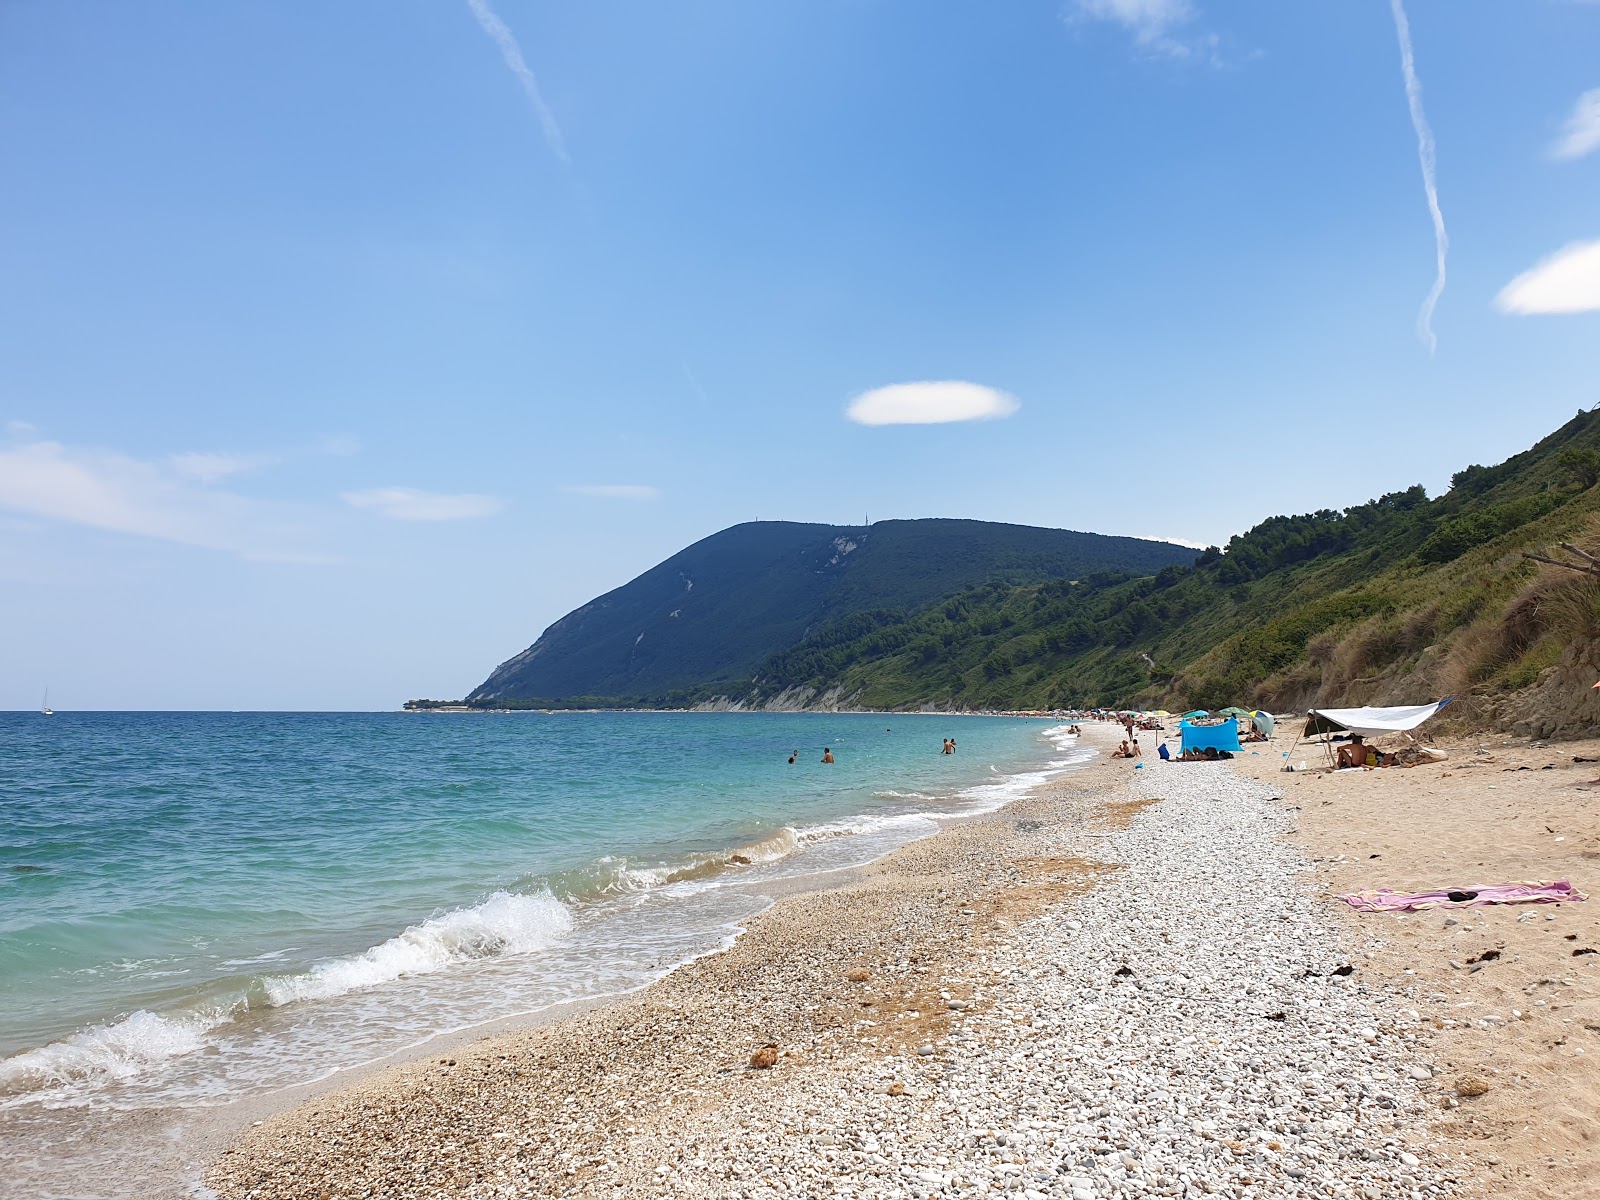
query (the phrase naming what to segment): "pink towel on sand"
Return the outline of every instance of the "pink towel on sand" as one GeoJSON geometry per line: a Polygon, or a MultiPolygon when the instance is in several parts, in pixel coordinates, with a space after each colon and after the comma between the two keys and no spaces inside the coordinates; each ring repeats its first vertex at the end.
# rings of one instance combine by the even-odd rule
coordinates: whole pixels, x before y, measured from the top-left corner
{"type": "Polygon", "coordinates": [[[1555,903],[1580,901],[1587,898],[1569,882],[1564,880],[1548,883],[1525,882],[1494,885],[1478,885],[1413,893],[1401,893],[1385,888],[1339,896],[1356,909],[1367,912],[1429,909],[1435,907],[1467,907],[1494,904],[1555,903]]]}

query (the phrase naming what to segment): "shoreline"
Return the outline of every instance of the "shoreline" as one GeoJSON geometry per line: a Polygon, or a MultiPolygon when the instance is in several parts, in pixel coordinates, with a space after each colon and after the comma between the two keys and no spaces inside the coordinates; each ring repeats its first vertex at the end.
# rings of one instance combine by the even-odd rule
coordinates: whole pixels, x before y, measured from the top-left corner
{"type": "MultiPolygon", "coordinates": [[[[663,976],[653,971],[641,984],[609,993],[543,1004],[434,1033],[358,1064],[332,1069],[326,1076],[243,1096],[216,1106],[133,1109],[93,1105],[56,1110],[24,1107],[12,1110],[9,1127],[18,1137],[9,1147],[17,1173],[12,1180],[42,1196],[81,1196],[48,1162],[50,1144],[73,1145],[82,1150],[66,1158],[81,1179],[115,1181],[115,1195],[166,1195],[180,1192],[179,1181],[195,1181],[206,1164],[253,1124],[324,1095],[360,1085],[368,1077],[481,1040],[541,1028],[589,1011],[629,1000],[659,983],[663,976]],[[139,1146],[136,1162],[119,1153],[118,1146],[139,1146]]],[[[789,896],[846,886],[859,879],[871,864],[828,866],[844,857],[834,853],[793,875],[723,882],[722,888],[758,899],[765,908],[789,896]]],[[[1049,766],[1045,760],[1077,757],[1071,749],[1044,747],[993,780],[1023,780],[1076,767],[1049,766]]],[[[915,841],[935,835],[938,830],[981,815],[986,805],[1003,806],[1002,798],[961,800],[956,812],[928,820],[928,831],[911,834],[915,841]],[[979,806],[978,814],[960,811],[970,803],[979,806]]],[[[709,955],[721,954],[747,927],[743,921],[728,925],[722,939],[674,965],[661,964],[669,974],[709,955]]],[[[749,847],[740,842],[710,859],[749,866],[739,855],[749,847]]],[[[987,775],[962,788],[986,789],[991,785],[987,775]]],[[[883,856],[884,850],[868,843],[865,853],[883,856]]]]}
{"type": "MultiPolygon", "coordinates": [[[[969,1196],[1007,1190],[1072,1200],[1161,1195],[1513,1196],[1544,1200],[1582,1195],[1600,1161],[1600,1087],[1583,1041],[1600,1026],[1600,956],[1575,958],[1572,948],[1600,947],[1600,911],[1583,904],[1360,915],[1334,900],[1339,890],[1564,876],[1591,893],[1600,849],[1585,789],[1600,745],[1446,739],[1450,761],[1413,770],[1280,774],[1282,738],[1221,765],[1094,760],[989,813],[959,819],[866,865],[793,880],[734,942],[621,997],[437,1037],[396,1058],[285,1095],[209,1139],[205,1180],[223,1200],[317,1197],[731,1196],[969,1196]],[[1217,924],[1243,890],[1254,909],[1217,924]],[[770,1070],[749,1063],[770,1042],[778,1057],[770,1070]],[[1457,1091],[1468,1076],[1489,1082],[1486,1096],[1457,1091]],[[1195,1077],[1235,1080],[1218,1093],[1195,1077]],[[1530,1134],[1531,1105],[1548,1125],[1530,1134]]],[[[1081,745],[1115,745],[1117,726],[1088,722],[1081,745]]]]}
{"type": "MultiPolygon", "coordinates": [[[[1282,839],[1290,815],[1258,785],[1203,767],[1148,768],[1101,758],[1006,805],[892,852],[835,886],[777,899],[731,948],[681,967],[636,995],[552,1025],[469,1042],[456,1052],[380,1073],[271,1118],[230,1147],[204,1176],[224,1200],[318,1197],[980,1195],[1003,1189],[1070,1200],[1157,1194],[1296,1195],[1323,1155],[1360,1155],[1352,1171],[1397,1194],[1442,1194],[1448,1155],[1433,1152],[1417,1095],[1388,1082],[1409,1058],[1414,1030],[1398,1027],[1368,988],[1325,973],[1342,952],[1321,903],[1297,882],[1307,865],[1282,839]],[[1121,1133],[1165,1107],[1209,1118],[1208,1100],[1173,1101],[1173,1092],[1233,1078],[1240,1056],[1271,1042],[1283,1062],[1272,1084],[1309,1053],[1330,1059],[1317,1080],[1360,1066],[1375,1091],[1326,1095],[1327,1122],[1298,1112],[1288,1125],[1230,1087],[1213,1097],[1227,1117],[1152,1126],[1153,1147],[1121,1133]],[[1265,948],[1181,923],[1217,921],[1212,905],[1191,902],[1197,891],[1216,890],[1220,911],[1232,901],[1239,839],[1272,864],[1272,878],[1254,881],[1257,923],[1293,918],[1297,934],[1265,948]],[[1182,945],[1181,989],[1196,999],[1163,998],[1160,973],[1182,945]],[[1283,964],[1241,991],[1229,977],[1274,954],[1283,964]],[[1197,836],[1220,848],[1224,866],[1188,849],[1197,836]],[[1177,1153],[1202,1159],[1206,1176],[1168,1161],[1177,1153]],[[1123,1079],[1141,1099],[1131,1106],[1105,1080],[1123,1079]],[[1179,1043],[1171,1033],[1197,1021],[1201,1028],[1179,1043]],[[1070,945],[1097,932],[1108,944],[1070,945]],[[1238,1044],[1241,1022],[1258,1041],[1238,1044]],[[1272,880],[1294,881],[1292,897],[1272,880]]],[[[1088,724],[1085,743],[1115,744],[1115,727],[1088,724]]]]}
{"type": "MultiPolygon", "coordinates": [[[[829,948],[842,962],[885,957],[883,946],[849,902],[868,896],[898,912],[895,928],[903,932],[909,921],[929,944],[914,960],[923,968],[936,957],[951,964],[961,954],[943,925],[947,906],[938,902],[909,919],[903,911],[908,893],[944,895],[955,872],[926,870],[929,859],[947,859],[963,839],[992,840],[984,835],[1029,819],[1024,814],[1047,806],[1058,821],[1068,809],[1075,823],[1088,825],[1102,805],[1104,757],[1064,770],[1024,795],[988,812],[940,818],[938,831],[898,847],[866,864],[749,885],[772,900],[767,908],[740,923],[742,930],[731,944],[680,964],[642,989],[571,1008],[550,1009],[532,1018],[510,1018],[504,1031],[487,1027],[437,1036],[399,1062],[356,1069],[351,1079],[328,1081],[290,1107],[278,1107],[213,1160],[202,1179],[221,1196],[320,1195],[315,1190],[261,1191],[260,1184],[238,1187],[237,1167],[252,1151],[286,1137],[321,1145],[319,1126],[335,1112],[385,1101],[398,1091],[425,1095],[452,1084],[454,1074],[490,1070],[510,1057],[536,1053],[549,1060],[559,1043],[572,1052],[572,1062],[615,1057],[593,1051],[602,1026],[614,1035],[689,997],[724,994],[738,977],[770,978],[785,947],[795,949],[793,925],[805,930],[800,941],[810,941],[815,906],[834,909],[829,948]]],[[[1056,863],[1049,879],[1029,883],[1022,903],[1010,897],[992,915],[998,928],[1013,924],[1051,901],[1090,884],[1099,868],[1088,861],[1056,863]]],[[[748,1075],[748,1056],[782,1033],[769,1013],[760,1042],[728,1035],[732,1047],[713,1070],[713,1078],[748,1075]]],[[[902,1005],[897,1011],[918,1013],[906,1030],[920,1038],[948,1022],[953,1011],[928,1001],[929,1014],[902,1005]]],[[[330,1194],[388,1194],[384,1184],[367,1193],[351,1179],[330,1194]]],[[[835,973],[826,970],[807,979],[806,996],[835,973]]],[[[982,889],[981,871],[964,874],[968,890],[982,889]]],[[[800,1014],[788,1012],[776,1023],[794,1022],[800,1014]]],[[[768,1007],[775,998],[761,995],[757,1006],[768,1007]]],[[[975,910],[964,926],[983,923],[975,910]]],[[[263,1152],[275,1162],[280,1152],[274,1147],[263,1152]]]]}

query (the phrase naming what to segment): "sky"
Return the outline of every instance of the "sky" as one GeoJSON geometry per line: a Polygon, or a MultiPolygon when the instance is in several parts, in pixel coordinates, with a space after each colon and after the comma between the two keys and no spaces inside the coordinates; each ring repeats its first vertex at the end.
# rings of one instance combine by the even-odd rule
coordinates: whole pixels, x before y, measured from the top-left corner
{"type": "Polygon", "coordinates": [[[548,3],[544,0],[349,0],[328,4],[0,2],[0,708],[117,709],[388,709],[413,696],[460,697],[558,617],[704,536],[741,521],[962,517],[1219,544],[1273,513],[1343,507],[1516,453],[1600,398],[1600,7],[1584,0],[1237,0],[814,0],[548,3]]]}

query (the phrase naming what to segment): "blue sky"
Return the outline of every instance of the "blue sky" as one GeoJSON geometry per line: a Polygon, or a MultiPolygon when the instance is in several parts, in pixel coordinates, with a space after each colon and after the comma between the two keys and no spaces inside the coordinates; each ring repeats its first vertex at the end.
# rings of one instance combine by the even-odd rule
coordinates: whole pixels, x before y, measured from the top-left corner
{"type": "Polygon", "coordinates": [[[1216,542],[1270,514],[1347,504],[1512,455],[1600,396],[1600,4],[1566,0],[1408,0],[1404,9],[1449,255],[1429,340],[1418,311],[1436,282],[1437,250],[1391,0],[1275,4],[1140,0],[925,4],[902,0],[551,4],[526,0],[346,0],[330,5],[11,0],[0,13],[0,708],[95,708],[387,708],[413,695],[460,696],[563,613],[712,531],[751,518],[833,521],[944,515],[1216,542]]]}

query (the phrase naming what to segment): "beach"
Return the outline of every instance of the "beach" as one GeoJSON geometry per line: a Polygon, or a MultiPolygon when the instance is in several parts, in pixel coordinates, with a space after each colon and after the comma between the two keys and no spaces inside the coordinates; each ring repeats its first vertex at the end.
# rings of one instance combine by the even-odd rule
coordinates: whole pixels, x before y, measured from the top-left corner
{"type": "MultiPolygon", "coordinates": [[[[1571,957],[1600,933],[1585,904],[1359,916],[1330,896],[1347,888],[1566,876],[1582,887],[1594,847],[1581,827],[1518,844],[1496,824],[1577,816],[1574,770],[1516,771],[1582,755],[1582,748],[1456,747],[1440,767],[1323,776],[1281,773],[1283,740],[1223,765],[1102,762],[1044,785],[996,814],[961,822],[842,878],[814,880],[751,920],[733,948],[684,966],[639,994],[550,1026],[468,1042],[266,1119],[221,1156],[205,1178],[224,1197],[410,1196],[809,1195],[1240,1196],[1583,1195],[1594,1160],[1594,1085],[1583,1026],[1599,1023],[1591,956],[1571,957]],[[1500,944],[1487,965],[1464,960],[1500,944]]],[[[1107,746],[1113,727],[1086,725],[1086,739],[1107,746]]]]}
{"type": "MultiPolygon", "coordinates": [[[[1234,762],[1241,774],[1274,783],[1298,811],[1291,839],[1312,859],[1314,889],[1326,895],[1386,887],[1402,891],[1516,881],[1569,880],[1591,899],[1578,904],[1490,906],[1400,914],[1358,914],[1341,905],[1329,906],[1348,943],[1362,946],[1361,972],[1423,1014],[1419,1052],[1434,1072],[1435,1136],[1471,1163],[1478,1194],[1546,1198],[1600,1195],[1600,1075],[1592,1059],[1600,1053],[1600,954],[1583,952],[1600,949],[1600,833],[1595,824],[1596,789],[1584,786],[1600,774],[1600,741],[1535,742],[1493,734],[1441,737],[1449,760],[1412,769],[1281,775],[1277,755],[1242,756],[1234,762]],[[1456,1095],[1453,1085],[1465,1077],[1482,1080],[1489,1090],[1471,1100],[1456,1095]]],[[[1302,745],[1294,759],[1315,766],[1317,753],[1302,745]]]]}
{"type": "Polygon", "coordinates": [[[0,1101],[1,1191],[56,1200],[134,1200],[181,1193],[248,1123],[318,1093],[486,1034],[530,1027],[643,988],[683,963],[728,945],[773,896],[872,861],[961,815],[991,811],[1086,757],[1057,722],[948,715],[888,720],[876,714],[592,714],[443,717],[425,723],[399,714],[69,715],[26,739],[29,752],[0,762],[0,792],[18,792],[0,862],[0,1101]],[[940,737],[959,737],[962,754],[939,755],[940,737]]]}

